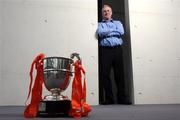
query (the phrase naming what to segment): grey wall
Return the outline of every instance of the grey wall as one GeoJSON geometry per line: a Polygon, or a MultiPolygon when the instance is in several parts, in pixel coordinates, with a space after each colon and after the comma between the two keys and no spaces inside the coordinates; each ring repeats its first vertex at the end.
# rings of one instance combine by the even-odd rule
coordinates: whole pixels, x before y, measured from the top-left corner
{"type": "MultiPolygon", "coordinates": [[[[98,104],[98,61],[98,46],[97,41],[95,37],[95,33],[97,26],[97,1],[95,0],[28,0],[1,0],[0,3],[1,7],[0,8],[1,12],[0,20],[0,33],[3,33],[0,40],[1,50],[2,48],[3,53],[0,53],[1,58],[0,63],[2,71],[2,75],[0,79],[0,89],[2,92],[0,96],[0,105],[24,105],[27,95],[28,91],[29,79],[29,74],[30,66],[35,56],[42,52],[46,54],[46,56],[56,56],[69,57],[72,52],[77,52],[81,55],[84,67],[86,69],[87,85],[87,102],[90,104],[98,104]]],[[[71,97],[71,84],[67,91],[63,93],[71,97]]],[[[47,90],[44,90],[44,95],[49,94],[47,90]]]]}
{"type": "Polygon", "coordinates": [[[132,56],[133,58],[133,74],[134,86],[135,104],[163,104],[180,103],[180,30],[179,32],[180,26],[180,0],[129,0],[130,27],[131,33],[132,56]]]}
{"type": "MultiPolygon", "coordinates": [[[[2,63],[2,32],[0,32],[0,83],[2,79],[2,65],[1,67],[2,63]]],[[[0,31],[2,31],[2,16],[1,18],[2,12],[2,7],[0,2],[0,31]]],[[[2,90],[2,84],[0,84],[0,100],[1,100],[1,96],[2,92],[1,94],[2,90]]],[[[0,102],[1,105],[1,101],[0,102]]]]}
{"type": "MultiPolygon", "coordinates": [[[[98,57],[97,53],[98,48],[96,39],[94,36],[97,25],[97,1],[93,0],[63,0],[59,1],[55,0],[0,0],[0,57],[0,105],[24,105],[27,96],[29,81],[29,73],[30,65],[35,56],[41,52],[45,53],[48,56],[63,56],[68,57],[73,52],[79,52],[82,57],[84,66],[87,71],[87,101],[91,104],[98,104],[98,57]]],[[[180,12],[180,0],[129,0],[129,8],[132,52],[133,70],[134,96],[135,98],[135,104],[159,104],[180,103],[180,41],[179,43],[180,35],[180,12]]],[[[70,88],[65,93],[70,94],[70,88]]],[[[49,94],[48,91],[44,90],[45,94],[49,94]]]]}

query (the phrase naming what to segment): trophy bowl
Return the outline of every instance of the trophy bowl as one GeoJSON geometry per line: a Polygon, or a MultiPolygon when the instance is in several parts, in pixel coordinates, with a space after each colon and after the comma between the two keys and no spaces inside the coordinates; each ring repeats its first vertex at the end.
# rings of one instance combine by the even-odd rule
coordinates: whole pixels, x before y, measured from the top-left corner
{"type": "Polygon", "coordinates": [[[71,77],[73,74],[72,68],[73,60],[69,58],[59,57],[47,57],[43,59],[43,68],[44,82],[45,86],[51,93],[50,95],[46,95],[42,101],[40,103],[39,110],[39,114],[40,116],[47,115],[49,116],[54,115],[67,115],[69,110],[71,107],[71,102],[68,98],[68,97],[61,94],[68,86],[70,82],[71,77]]]}
{"type": "Polygon", "coordinates": [[[70,75],[71,77],[73,72],[72,70],[72,66],[73,60],[69,58],[59,57],[46,57],[45,59],[44,57],[43,64],[44,79],[44,83],[47,89],[52,92],[52,95],[60,95],[60,93],[64,91],[68,86],[70,81],[70,75]]]}

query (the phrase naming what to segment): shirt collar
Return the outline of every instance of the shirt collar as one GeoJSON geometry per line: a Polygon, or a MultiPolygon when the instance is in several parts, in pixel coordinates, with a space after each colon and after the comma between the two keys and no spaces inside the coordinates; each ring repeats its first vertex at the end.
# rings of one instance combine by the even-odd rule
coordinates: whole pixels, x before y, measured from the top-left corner
{"type": "MultiPolygon", "coordinates": [[[[108,21],[103,19],[102,22],[108,22],[108,21]]],[[[111,19],[110,22],[113,22],[115,20],[111,19]]]]}

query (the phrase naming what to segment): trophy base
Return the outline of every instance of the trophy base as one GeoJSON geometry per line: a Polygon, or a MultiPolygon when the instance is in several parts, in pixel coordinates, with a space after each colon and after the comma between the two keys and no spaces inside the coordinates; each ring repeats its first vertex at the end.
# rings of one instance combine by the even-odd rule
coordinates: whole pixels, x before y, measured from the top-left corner
{"type": "Polygon", "coordinates": [[[40,101],[38,115],[38,117],[69,117],[69,112],[71,108],[71,101],[69,100],[60,100],[58,101],[40,101]]]}

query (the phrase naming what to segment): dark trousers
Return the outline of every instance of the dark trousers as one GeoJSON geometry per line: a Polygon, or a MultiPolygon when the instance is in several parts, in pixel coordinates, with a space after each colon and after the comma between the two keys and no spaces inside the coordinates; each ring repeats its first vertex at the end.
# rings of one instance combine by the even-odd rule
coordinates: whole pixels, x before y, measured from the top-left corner
{"type": "Polygon", "coordinates": [[[113,67],[115,82],[117,89],[117,97],[118,103],[122,101],[125,96],[125,84],[124,79],[123,62],[123,57],[122,48],[121,46],[113,47],[104,47],[100,46],[99,57],[99,74],[100,84],[102,84],[102,86],[105,92],[105,101],[108,102],[114,102],[114,99],[112,89],[112,85],[110,75],[111,70],[113,67]]]}

